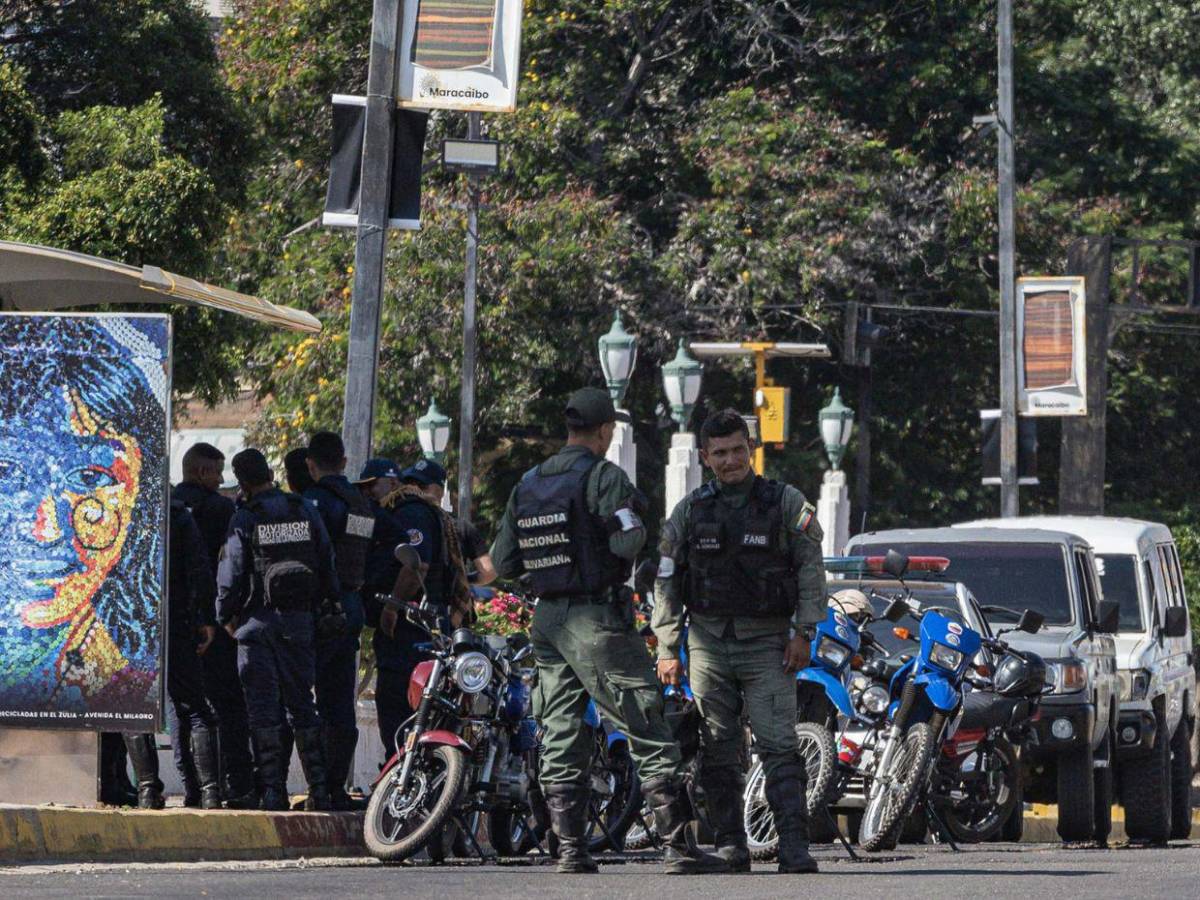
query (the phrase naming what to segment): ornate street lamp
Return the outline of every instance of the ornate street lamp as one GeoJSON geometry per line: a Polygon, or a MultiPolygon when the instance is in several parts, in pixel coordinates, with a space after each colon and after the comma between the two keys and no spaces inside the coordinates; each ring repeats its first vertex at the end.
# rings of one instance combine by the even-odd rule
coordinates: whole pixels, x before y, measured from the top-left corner
{"type": "Polygon", "coordinates": [[[833,469],[838,470],[851,438],[854,425],[854,412],[844,405],[840,397],[840,389],[836,388],[831,403],[819,412],[820,429],[826,452],[833,469]]]}
{"type": "Polygon", "coordinates": [[[426,414],[417,420],[416,427],[419,441],[424,455],[440,464],[444,463],[446,449],[449,443],[451,422],[450,418],[440,412],[437,407],[436,401],[432,401],[426,414]]]}
{"type": "Polygon", "coordinates": [[[678,343],[677,353],[673,360],[662,366],[662,374],[664,389],[671,407],[672,418],[678,423],[680,432],[685,432],[701,388],[703,365],[688,353],[682,337],[678,343]]]}
{"type": "Polygon", "coordinates": [[[637,356],[637,338],[625,331],[621,319],[620,312],[616,310],[610,331],[599,339],[598,345],[601,364],[609,392],[615,406],[621,407],[635,365],[637,356]]]}

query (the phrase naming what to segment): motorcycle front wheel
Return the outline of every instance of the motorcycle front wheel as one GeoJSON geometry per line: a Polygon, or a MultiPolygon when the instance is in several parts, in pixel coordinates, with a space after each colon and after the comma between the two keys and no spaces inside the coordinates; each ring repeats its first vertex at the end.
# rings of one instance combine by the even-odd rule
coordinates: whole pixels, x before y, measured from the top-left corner
{"type": "Polygon", "coordinates": [[[881,777],[868,781],[868,800],[860,828],[859,842],[863,849],[873,852],[894,849],[905,820],[913,808],[929,773],[929,765],[934,744],[931,728],[927,723],[917,723],[909,727],[892,759],[890,773],[878,773],[881,777]]]}
{"type": "MultiPolygon", "coordinates": [[[[806,803],[811,825],[825,822],[825,808],[833,801],[837,775],[837,757],[833,732],[824,726],[809,722],[803,722],[796,725],[800,757],[805,766],[807,780],[806,803]]],[[[765,793],[766,777],[761,761],[756,761],[747,779],[743,800],[744,816],[749,850],[753,859],[766,860],[773,858],[778,848],[778,838],[772,814],[765,793]]]]}
{"type": "Polygon", "coordinates": [[[1009,819],[1021,794],[1019,766],[1014,749],[1008,741],[1001,737],[989,750],[989,766],[987,771],[964,770],[968,764],[978,767],[982,766],[982,754],[979,750],[960,762],[960,768],[955,777],[947,778],[943,784],[952,794],[934,799],[941,818],[956,841],[964,843],[977,843],[989,841],[996,837],[1009,819]]]}
{"type": "Polygon", "coordinates": [[[453,747],[426,745],[417,747],[407,790],[401,792],[399,785],[400,765],[396,767],[372,793],[365,815],[363,825],[366,848],[373,856],[385,862],[398,862],[414,856],[434,834],[438,834],[453,812],[460,798],[466,767],[464,755],[453,747]]]}

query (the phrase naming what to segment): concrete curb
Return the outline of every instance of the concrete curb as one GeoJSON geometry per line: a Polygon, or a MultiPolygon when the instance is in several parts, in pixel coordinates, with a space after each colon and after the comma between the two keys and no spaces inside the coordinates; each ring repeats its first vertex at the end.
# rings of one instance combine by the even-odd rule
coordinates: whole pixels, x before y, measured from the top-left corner
{"type": "Polygon", "coordinates": [[[187,809],[156,811],[0,806],[0,860],[8,862],[82,862],[259,860],[364,855],[361,813],[330,813],[204,812],[187,809]]]}
{"type": "MultiPolygon", "coordinates": [[[[1022,842],[1037,843],[1060,843],[1061,839],[1056,831],[1058,822],[1057,805],[1033,804],[1025,811],[1022,842]]],[[[1122,843],[1128,840],[1124,827],[1124,809],[1114,804],[1112,808],[1112,830],[1109,837],[1109,843],[1122,843]]],[[[1192,814],[1193,826],[1200,825],[1200,809],[1193,809],[1192,814]]]]}

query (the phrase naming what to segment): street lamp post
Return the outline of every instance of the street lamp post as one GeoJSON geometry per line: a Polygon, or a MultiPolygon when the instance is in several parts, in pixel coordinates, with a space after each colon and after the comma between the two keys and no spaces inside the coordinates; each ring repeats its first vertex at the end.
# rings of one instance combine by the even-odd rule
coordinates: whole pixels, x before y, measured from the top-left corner
{"type": "MultiPolygon", "coordinates": [[[[439,410],[434,399],[425,415],[417,419],[416,424],[417,435],[424,456],[444,466],[446,454],[450,438],[451,420],[439,410]]],[[[441,506],[447,513],[452,511],[449,488],[449,484],[443,494],[441,506]]]]}
{"type": "MultiPolygon", "coordinates": [[[[620,410],[637,360],[637,338],[625,331],[619,311],[615,311],[610,331],[599,338],[598,347],[601,365],[609,392],[615,406],[620,410]]],[[[632,482],[636,485],[636,450],[632,426],[629,421],[617,421],[613,440],[605,457],[624,470],[632,482]]]]}
{"type": "Polygon", "coordinates": [[[822,526],[824,534],[822,548],[825,555],[834,557],[842,552],[849,538],[849,523],[850,507],[846,477],[840,466],[853,432],[854,424],[854,412],[841,401],[840,389],[836,389],[830,404],[818,412],[820,431],[831,467],[824,475],[818,507],[818,519],[822,526]]]}
{"type": "Polygon", "coordinates": [[[687,352],[684,341],[680,338],[676,357],[662,367],[663,386],[672,412],[672,418],[679,424],[679,432],[672,437],[666,469],[665,487],[666,515],[670,516],[678,502],[699,486],[702,480],[696,435],[687,431],[692,411],[699,396],[704,366],[687,352]]]}

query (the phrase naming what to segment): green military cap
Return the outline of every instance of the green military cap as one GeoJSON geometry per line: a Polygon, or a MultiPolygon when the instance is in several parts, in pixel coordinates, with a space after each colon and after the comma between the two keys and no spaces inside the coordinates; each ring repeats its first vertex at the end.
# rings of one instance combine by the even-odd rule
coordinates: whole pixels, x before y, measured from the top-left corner
{"type": "Polygon", "coordinates": [[[574,392],[569,399],[565,412],[566,423],[575,428],[588,428],[616,421],[618,417],[613,403],[607,391],[594,387],[585,387],[574,392]]]}

